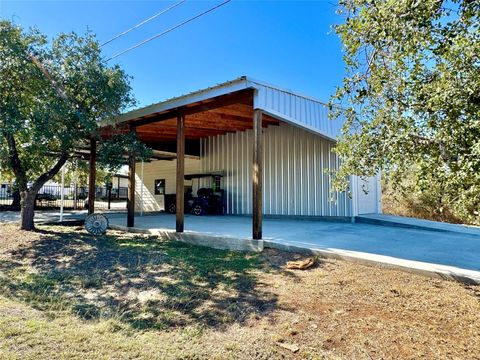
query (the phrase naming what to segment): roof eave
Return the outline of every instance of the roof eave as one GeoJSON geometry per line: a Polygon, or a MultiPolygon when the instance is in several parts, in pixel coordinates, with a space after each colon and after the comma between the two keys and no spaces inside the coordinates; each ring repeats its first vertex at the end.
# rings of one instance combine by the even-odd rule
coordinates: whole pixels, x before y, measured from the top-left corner
{"type": "Polygon", "coordinates": [[[183,106],[215,97],[250,88],[254,88],[244,75],[236,79],[211,87],[193,92],[188,94],[173,98],[122,114],[113,119],[107,120],[101,123],[101,126],[116,125],[124,122],[142,117],[154,113],[158,113],[177,109],[183,106]]]}

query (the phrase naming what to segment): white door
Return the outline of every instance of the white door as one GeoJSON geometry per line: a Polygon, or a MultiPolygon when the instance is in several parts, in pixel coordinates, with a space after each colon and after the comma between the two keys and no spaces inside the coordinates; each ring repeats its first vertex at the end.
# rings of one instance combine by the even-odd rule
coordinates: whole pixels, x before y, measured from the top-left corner
{"type": "Polygon", "coordinates": [[[378,201],[377,196],[377,181],[376,177],[370,177],[365,179],[358,178],[358,187],[357,191],[358,201],[358,211],[359,215],[366,214],[377,213],[378,211],[377,205],[378,201]]]}

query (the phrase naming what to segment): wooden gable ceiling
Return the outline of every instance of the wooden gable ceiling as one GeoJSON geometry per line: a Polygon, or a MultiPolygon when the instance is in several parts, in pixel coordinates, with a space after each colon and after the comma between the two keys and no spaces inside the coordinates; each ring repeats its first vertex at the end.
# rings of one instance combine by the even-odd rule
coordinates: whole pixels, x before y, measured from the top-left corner
{"type": "MultiPolygon", "coordinates": [[[[220,108],[187,115],[185,115],[185,135],[186,139],[198,139],[218,135],[240,131],[244,131],[248,129],[252,129],[253,119],[253,106],[244,104],[235,104],[220,108]]],[[[176,117],[165,120],[137,127],[135,129],[139,138],[144,141],[170,141],[176,139],[176,117]]],[[[265,115],[263,118],[263,126],[266,127],[269,125],[278,124],[278,120],[265,115]]]]}
{"type": "MultiPolygon", "coordinates": [[[[102,136],[107,137],[114,133],[130,131],[134,129],[141,141],[150,144],[157,142],[170,142],[176,140],[176,125],[177,117],[180,113],[185,115],[185,134],[186,140],[197,140],[202,138],[251,129],[253,125],[253,91],[242,91],[209,99],[160,113],[154,113],[135,119],[131,119],[121,124],[115,128],[105,127],[102,132],[102,136]]],[[[278,125],[279,120],[264,114],[263,119],[263,128],[272,125],[278,125]]]]}

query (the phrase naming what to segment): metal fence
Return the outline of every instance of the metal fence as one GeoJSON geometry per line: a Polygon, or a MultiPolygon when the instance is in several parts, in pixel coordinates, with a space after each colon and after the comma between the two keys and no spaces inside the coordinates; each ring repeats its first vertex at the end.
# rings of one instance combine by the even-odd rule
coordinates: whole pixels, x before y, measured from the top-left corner
{"type": "MultiPolygon", "coordinates": [[[[97,186],[95,194],[95,207],[101,209],[125,209],[128,188],[124,187],[116,188],[112,188],[110,194],[108,188],[97,186]]],[[[44,185],[37,194],[35,205],[37,209],[59,209],[61,205],[61,186],[55,185],[44,185]]],[[[76,210],[85,209],[87,205],[88,195],[88,187],[70,186],[64,187],[64,209],[76,210]]],[[[14,190],[7,184],[0,184],[0,209],[6,209],[14,201],[14,190]]]]}

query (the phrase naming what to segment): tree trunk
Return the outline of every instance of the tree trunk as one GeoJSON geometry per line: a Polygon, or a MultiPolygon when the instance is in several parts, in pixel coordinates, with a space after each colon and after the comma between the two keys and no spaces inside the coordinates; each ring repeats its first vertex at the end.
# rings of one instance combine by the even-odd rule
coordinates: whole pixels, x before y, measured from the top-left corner
{"type": "Polygon", "coordinates": [[[35,229],[34,220],[34,210],[36,194],[37,193],[30,190],[26,191],[21,191],[21,224],[20,229],[29,231],[35,229]]]}
{"type": "Polygon", "coordinates": [[[10,210],[17,211],[21,208],[21,199],[20,192],[19,190],[15,190],[12,195],[13,196],[13,200],[10,206],[10,210]]]}
{"type": "Polygon", "coordinates": [[[9,163],[15,175],[17,185],[20,190],[21,202],[21,224],[20,229],[25,230],[34,230],[34,215],[35,199],[38,192],[46,182],[55,176],[68,159],[69,156],[67,152],[63,152],[54,165],[46,172],[40,175],[28,190],[28,180],[25,169],[19,156],[15,139],[12,133],[3,130],[3,134],[7,142],[8,146],[9,163]]]}

